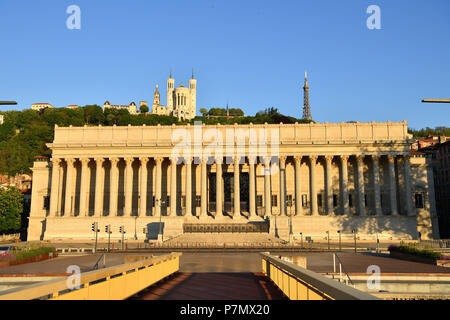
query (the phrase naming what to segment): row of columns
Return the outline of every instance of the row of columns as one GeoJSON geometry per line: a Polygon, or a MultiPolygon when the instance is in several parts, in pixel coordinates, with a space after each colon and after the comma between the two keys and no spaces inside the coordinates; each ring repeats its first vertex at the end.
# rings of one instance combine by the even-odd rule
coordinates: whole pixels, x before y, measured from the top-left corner
{"type": "MultiPolygon", "coordinates": [[[[59,174],[61,159],[52,159],[53,164],[51,185],[50,216],[57,216],[61,210],[59,201],[62,197],[62,180],[59,174]]],[[[96,168],[96,176],[94,216],[103,216],[103,196],[105,171],[101,170],[105,158],[95,158],[96,168]]],[[[344,215],[350,215],[349,202],[348,179],[348,155],[340,155],[341,175],[340,182],[341,204],[344,215]]],[[[88,175],[90,159],[80,159],[81,165],[81,178],[79,212],[80,217],[88,215],[88,175]]],[[[124,187],[125,193],[124,216],[131,216],[132,212],[133,172],[132,164],[135,158],[125,158],[125,178],[124,187]]],[[[111,165],[110,176],[110,215],[115,216],[117,211],[119,179],[118,158],[110,158],[111,165]]],[[[364,156],[358,154],[356,158],[357,170],[357,210],[360,216],[366,216],[363,165],[364,156]]],[[[65,201],[64,215],[74,215],[73,208],[73,183],[75,159],[65,159],[67,166],[65,201]]],[[[398,215],[395,167],[395,156],[388,155],[388,174],[390,201],[390,210],[392,215],[398,215]]],[[[140,157],[141,166],[140,179],[140,205],[138,211],[140,216],[146,216],[147,206],[147,195],[148,157],[140,157]]],[[[325,190],[327,214],[334,215],[333,204],[332,178],[331,176],[333,155],[325,155],[325,190]]],[[[376,215],[382,215],[379,161],[379,155],[372,155],[373,184],[376,215]]],[[[318,156],[309,156],[310,164],[310,193],[311,215],[318,215],[316,171],[318,156]]],[[[269,217],[272,213],[271,192],[271,157],[263,158],[264,172],[265,215],[269,217]]],[[[256,215],[256,176],[255,169],[257,157],[249,157],[249,215],[256,215]]],[[[280,215],[287,215],[286,204],[286,156],[280,156],[279,160],[280,178],[279,190],[280,194],[280,215]]],[[[224,189],[222,178],[222,170],[223,158],[219,158],[215,160],[217,165],[216,194],[216,215],[222,215],[224,189]]],[[[155,206],[155,216],[161,216],[162,180],[162,163],[165,158],[155,158],[156,168],[155,198],[157,202],[155,206]]],[[[300,168],[303,157],[298,155],[293,157],[295,162],[295,189],[296,215],[302,215],[301,182],[300,168]]],[[[240,158],[234,157],[234,216],[240,216],[240,158]]],[[[170,215],[176,216],[177,190],[176,176],[178,160],[171,159],[170,206],[170,215]]],[[[192,159],[182,159],[186,166],[186,215],[192,215],[192,159]]],[[[414,215],[412,204],[409,157],[404,156],[406,208],[408,215],[414,215]]],[[[201,161],[201,205],[200,214],[207,216],[207,161],[201,161]]]]}

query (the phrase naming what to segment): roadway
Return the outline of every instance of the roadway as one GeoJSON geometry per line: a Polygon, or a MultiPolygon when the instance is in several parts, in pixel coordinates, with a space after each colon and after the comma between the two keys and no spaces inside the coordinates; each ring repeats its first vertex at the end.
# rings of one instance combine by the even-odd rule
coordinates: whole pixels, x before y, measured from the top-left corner
{"type": "MultiPolygon", "coordinates": [[[[184,253],[180,258],[180,272],[195,273],[232,273],[249,272],[254,273],[261,272],[261,259],[258,252],[245,252],[223,253],[210,252],[208,253],[184,253]]],[[[450,268],[440,267],[428,264],[393,259],[384,254],[354,253],[343,252],[337,253],[348,273],[366,273],[368,267],[372,265],[378,265],[383,273],[450,273],[450,268]]],[[[102,254],[97,254],[74,256],[61,256],[55,259],[22,265],[0,268],[0,274],[65,274],[68,266],[78,265],[82,272],[91,270],[102,254]]],[[[330,252],[313,252],[289,253],[272,251],[272,255],[279,255],[287,257],[306,256],[308,269],[316,272],[325,273],[333,273],[333,258],[330,252]]],[[[111,253],[106,255],[106,268],[124,263],[125,253],[111,253]]],[[[103,258],[100,262],[100,268],[103,268],[103,258]]],[[[164,253],[148,253],[158,255],[164,253]]]]}

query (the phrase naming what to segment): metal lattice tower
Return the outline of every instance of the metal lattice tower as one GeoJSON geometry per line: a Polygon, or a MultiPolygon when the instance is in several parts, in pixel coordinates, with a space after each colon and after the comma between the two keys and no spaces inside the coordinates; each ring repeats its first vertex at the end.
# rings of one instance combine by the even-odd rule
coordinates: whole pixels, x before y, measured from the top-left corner
{"type": "Polygon", "coordinates": [[[304,98],[303,115],[303,119],[308,120],[312,120],[311,109],[309,101],[309,87],[307,81],[307,74],[305,70],[305,83],[303,88],[304,90],[304,98]]]}

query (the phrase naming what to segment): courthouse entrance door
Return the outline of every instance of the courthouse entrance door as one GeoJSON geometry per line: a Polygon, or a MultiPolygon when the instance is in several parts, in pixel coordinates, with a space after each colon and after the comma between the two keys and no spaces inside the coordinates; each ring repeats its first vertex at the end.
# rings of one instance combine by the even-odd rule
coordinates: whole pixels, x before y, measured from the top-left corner
{"type": "MultiPolygon", "coordinates": [[[[231,214],[234,213],[234,201],[235,197],[234,182],[234,173],[225,173],[224,176],[224,206],[225,204],[224,212],[231,214]]],[[[248,173],[241,173],[240,176],[239,190],[240,192],[240,212],[248,212],[249,202],[249,177],[248,173]]]]}
{"type": "MultiPolygon", "coordinates": [[[[223,173],[223,203],[224,209],[223,211],[229,215],[234,212],[234,173],[223,173]]],[[[249,208],[249,174],[241,172],[240,177],[240,194],[241,212],[248,212],[249,208]]],[[[209,209],[212,213],[215,211],[216,201],[216,174],[209,174],[209,209]]]]}

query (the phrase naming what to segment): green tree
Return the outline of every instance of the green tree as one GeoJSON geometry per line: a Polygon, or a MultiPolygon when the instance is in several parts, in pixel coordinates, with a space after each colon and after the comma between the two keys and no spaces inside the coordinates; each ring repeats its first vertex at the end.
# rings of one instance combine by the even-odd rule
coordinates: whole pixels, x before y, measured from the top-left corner
{"type": "Polygon", "coordinates": [[[145,114],[149,112],[149,108],[148,106],[144,104],[144,106],[143,104],[140,108],[140,112],[144,114],[145,114]]]}
{"type": "Polygon", "coordinates": [[[6,189],[0,189],[0,231],[18,231],[21,227],[21,215],[23,211],[23,197],[20,191],[15,188],[9,187],[6,189]]]}
{"type": "Polygon", "coordinates": [[[87,105],[83,108],[84,112],[84,120],[86,124],[89,124],[98,125],[103,123],[105,119],[105,116],[101,107],[97,105],[87,105]]]}
{"type": "Polygon", "coordinates": [[[205,108],[202,108],[201,107],[200,112],[204,118],[205,117],[208,115],[208,110],[205,108]]]}

